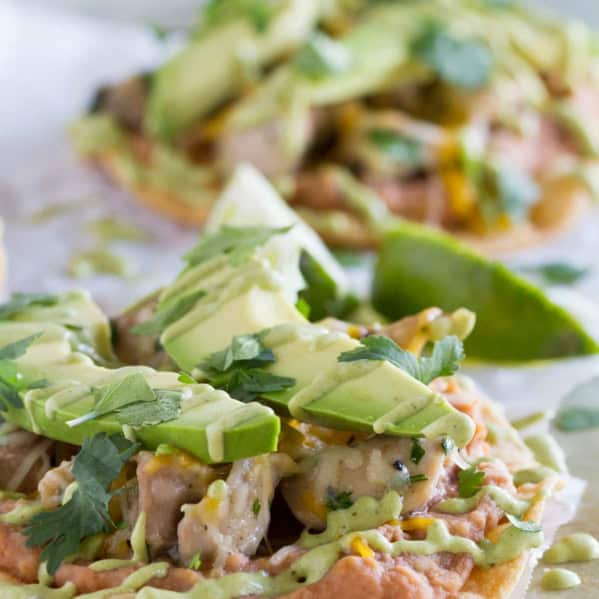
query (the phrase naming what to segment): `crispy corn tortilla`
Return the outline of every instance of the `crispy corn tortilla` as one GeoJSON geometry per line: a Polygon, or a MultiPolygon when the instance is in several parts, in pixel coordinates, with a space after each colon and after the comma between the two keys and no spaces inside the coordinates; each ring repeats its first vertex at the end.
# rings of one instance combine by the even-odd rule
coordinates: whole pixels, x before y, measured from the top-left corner
{"type": "MultiPolygon", "coordinates": [[[[542,244],[571,228],[590,208],[592,201],[591,194],[581,185],[568,180],[556,182],[554,187],[534,208],[531,214],[531,223],[515,225],[508,230],[481,235],[457,232],[452,233],[459,239],[483,254],[492,256],[507,253],[542,244]]],[[[116,165],[116,156],[109,151],[94,155],[93,159],[108,176],[122,188],[126,189],[137,201],[167,218],[185,226],[198,227],[206,221],[212,207],[208,204],[193,206],[181,199],[174,192],[161,188],[135,185],[125,178],[116,165]]],[[[323,227],[319,222],[320,218],[310,218],[311,213],[314,217],[331,215],[331,211],[316,211],[300,207],[298,211],[329,245],[354,249],[372,249],[377,247],[377,237],[360,217],[347,213],[343,213],[344,227],[338,230],[333,227],[323,227]]]]}

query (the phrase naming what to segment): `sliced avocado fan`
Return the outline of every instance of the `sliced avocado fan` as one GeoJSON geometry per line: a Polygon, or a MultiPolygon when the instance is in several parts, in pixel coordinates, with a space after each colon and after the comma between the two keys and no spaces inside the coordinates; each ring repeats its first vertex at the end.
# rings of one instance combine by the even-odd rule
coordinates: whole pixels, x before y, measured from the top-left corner
{"type": "Polygon", "coordinates": [[[281,422],[269,407],[253,402],[244,404],[232,398],[225,392],[204,384],[187,383],[177,373],[156,371],[142,366],[107,368],[96,363],[91,357],[109,344],[108,322],[87,294],[71,294],[54,297],[51,304],[26,306],[3,317],[0,305],[0,346],[7,351],[0,350],[0,408],[2,417],[23,428],[50,438],[79,445],[84,439],[98,432],[110,433],[131,430],[137,440],[151,450],[164,443],[184,450],[207,463],[227,462],[276,450],[281,422]],[[96,332],[94,352],[80,353],[79,330],[73,322],[84,322],[96,332]],[[106,408],[104,412],[99,411],[100,400],[106,408]],[[67,317],[70,323],[61,324],[67,317]]]}
{"type": "MultiPolygon", "coordinates": [[[[269,237],[289,234],[285,229],[224,227],[205,238],[187,256],[187,267],[173,284],[162,292],[158,309],[150,323],[168,322],[161,335],[162,345],[171,358],[183,369],[190,370],[199,378],[232,391],[229,386],[222,386],[223,376],[238,354],[249,369],[235,371],[236,385],[244,391],[235,397],[265,402],[283,414],[335,428],[393,435],[432,438],[450,435],[459,446],[465,445],[474,434],[474,425],[471,419],[454,408],[441,396],[397,366],[387,361],[361,360],[351,364],[338,363],[340,354],[355,349],[360,343],[343,333],[334,333],[308,322],[295,307],[285,292],[284,272],[277,272],[262,252],[269,237]],[[211,356],[217,371],[214,377],[206,376],[203,365],[211,356]],[[258,333],[266,354],[255,353],[258,333]]],[[[142,324],[138,332],[149,329],[142,324]]]]}
{"type": "Polygon", "coordinates": [[[374,307],[388,318],[397,319],[433,305],[449,311],[465,305],[477,314],[477,327],[465,343],[469,356],[486,360],[515,362],[591,354],[599,351],[599,345],[570,313],[552,302],[541,290],[512,272],[505,266],[481,256],[449,236],[413,223],[402,222],[385,235],[375,269],[372,296],[374,307]]]}

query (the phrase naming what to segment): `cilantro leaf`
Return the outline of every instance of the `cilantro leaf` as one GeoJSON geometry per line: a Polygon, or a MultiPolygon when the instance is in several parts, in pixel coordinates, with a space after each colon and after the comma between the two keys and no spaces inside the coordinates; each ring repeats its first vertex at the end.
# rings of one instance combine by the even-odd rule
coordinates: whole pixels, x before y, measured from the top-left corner
{"type": "Polygon", "coordinates": [[[38,333],[8,344],[0,349],[0,361],[9,360],[14,360],[24,355],[31,344],[37,339],[43,335],[43,331],[38,333]]]}
{"type": "Polygon", "coordinates": [[[200,570],[202,563],[201,556],[200,552],[196,552],[191,558],[188,563],[187,567],[194,570],[200,570]]]}
{"type": "Polygon", "coordinates": [[[505,515],[512,525],[518,529],[525,532],[536,533],[542,530],[541,526],[536,522],[523,520],[511,514],[506,513],[505,515]]]}
{"type": "Polygon", "coordinates": [[[550,262],[548,263],[523,267],[522,270],[540,275],[547,283],[554,284],[561,284],[565,285],[574,284],[588,275],[590,270],[589,268],[584,268],[563,262],[550,262]]]}
{"type": "Polygon", "coordinates": [[[155,400],[155,396],[153,391],[146,381],[143,375],[139,373],[135,373],[109,384],[93,389],[93,393],[95,398],[95,405],[93,410],[82,416],[67,422],[68,426],[73,427],[93,419],[98,418],[119,410],[130,404],[151,402],[155,400]]]}
{"type": "Polygon", "coordinates": [[[203,237],[199,244],[190,251],[185,258],[189,265],[193,266],[220,255],[224,254],[228,256],[230,263],[234,266],[240,265],[250,257],[258,246],[262,246],[274,236],[288,232],[292,226],[279,228],[257,227],[234,227],[225,225],[215,233],[203,237]]]}
{"type": "Polygon", "coordinates": [[[260,513],[261,509],[261,503],[259,499],[255,499],[252,505],[252,511],[255,516],[256,516],[260,513]]]}
{"type": "Polygon", "coordinates": [[[348,362],[360,360],[376,360],[387,361],[402,369],[415,378],[425,384],[440,376],[449,376],[456,372],[459,367],[459,363],[464,357],[463,345],[457,337],[449,336],[435,343],[430,357],[418,357],[400,347],[391,339],[381,336],[369,336],[362,339],[360,347],[343,353],[338,358],[338,362],[348,362]]]}
{"type": "Polygon", "coordinates": [[[477,470],[475,466],[459,471],[458,476],[458,493],[461,498],[469,498],[473,496],[481,489],[485,476],[484,472],[477,470]]]}
{"type": "Polygon", "coordinates": [[[353,504],[352,493],[348,491],[343,491],[337,492],[334,488],[329,488],[327,492],[328,496],[326,502],[326,506],[329,511],[335,511],[350,508],[353,504]]]}
{"type": "Polygon", "coordinates": [[[251,402],[264,393],[279,391],[293,386],[296,382],[294,378],[279,376],[257,368],[245,369],[235,368],[231,372],[227,382],[223,387],[233,398],[243,402],[251,402]]]}
{"type": "Polygon", "coordinates": [[[125,463],[137,450],[138,446],[118,435],[108,436],[104,432],[85,440],[78,455],[74,459],[72,471],[77,485],[72,497],[63,505],[55,510],[38,514],[32,518],[24,533],[27,538],[26,543],[28,547],[44,546],[40,559],[47,562],[48,574],[53,575],[65,558],[77,552],[82,540],[92,535],[113,530],[114,526],[111,520],[108,505],[113,494],[108,491],[108,487],[118,476],[125,463]]]}
{"type": "Polygon", "coordinates": [[[347,48],[340,42],[335,40],[323,33],[314,33],[302,48],[298,52],[294,60],[297,70],[304,75],[311,78],[319,78],[328,75],[346,71],[351,65],[352,59],[351,54],[347,48]]]}
{"type": "Polygon", "coordinates": [[[429,66],[439,78],[448,83],[469,90],[476,90],[489,83],[493,65],[493,56],[489,47],[479,40],[456,37],[442,25],[435,21],[429,21],[412,45],[413,55],[429,66]]]}
{"type": "Polygon", "coordinates": [[[25,354],[30,345],[44,333],[40,332],[9,344],[0,349],[0,400],[7,409],[9,405],[18,408],[22,407],[22,401],[19,393],[26,390],[31,389],[40,388],[46,385],[46,381],[35,381],[30,383],[26,383],[23,378],[16,363],[14,361],[25,354]]]}
{"type": "Polygon", "coordinates": [[[228,347],[210,356],[199,366],[212,386],[226,390],[234,398],[244,402],[251,402],[263,393],[279,391],[295,385],[295,379],[276,375],[261,369],[263,367],[274,362],[275,358],[271,350],[263,346],[259,334],[235,336],[228,347]]]}
{"type": "Polygon", "coordinates": [[[200,290],[177,298],[173,302],[168,302],[162,307],[155,312],[151,319],[132,327],[131,332],[137,335],[153,335],[162,333],[163,330],[172,323],[180,319],[188,313],[195,305],[199,299],[205,295],[205,292],[200,290]]]}
{"type": "Polygon", "coordinates": [[[442,449],[445,455],[449,455],[455,448],[455,442],[450,437],[446,437],[442,439],[441,445],[442,449]]]}
{"type": "Polygon", "coordinates": [[[177,390],[154,390],[155,402],[140,401],[123,407],[117,410],[117,418],[121,424],[127,425],[135,427],[151,426],[170,421],[179,417],[181,413],[181,406],[182,392],[177,390]]]}
{"type": "Polygon", "coordinates": [[[417,140],[409,136],[390,129],[374,129],[369,132],[369,140],[381,151],[396,162],[413,166],[422,164],[423,158],[423,148],[421,143],[417,140]]]}
{"type": "Polygon", "coordinates": [[[190,373],[185,371],[181,371],[178,377],[178,381],[183,383],[186,384],[195,384],[196,380],[194,378],[190,373]]]}
{"type": "Polygon", "coordinates": [[[425,449],[421,445],[418,439],[414,438],[412,441],[410,460],[415,464],[418,465],[426,453],[425,449]]]}
{"type": "Polygon", "coordinates": [[[253,335],[243,335],[235,336],[229,346],[223,350],[211,354],[199,367],[205,370],[210,371],[227,372],[233,365],[244,362],[244,366],[258,366],[267,364],[275,361],[274,355],[270,349],[264,347],[261,342],[259,335],[255,334],[253,335]]]}
{"type": "Polygon", "coordinates": [[[0,305],[0,320],[7,320],[27,308],[34,306],[52,306],[58,303],[58,297],[53,295],[45,294],[34,294],[16,293],[11,296],[10,301],[0,305]]]}

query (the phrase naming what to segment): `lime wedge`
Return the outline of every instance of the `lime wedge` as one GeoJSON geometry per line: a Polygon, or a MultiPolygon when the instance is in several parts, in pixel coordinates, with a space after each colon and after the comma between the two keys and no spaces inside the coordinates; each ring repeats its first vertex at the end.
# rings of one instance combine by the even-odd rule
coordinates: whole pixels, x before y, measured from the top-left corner
{"type": "Polygon", "coordinates": [[[599,345],[572,314],[549,299],[542,290],[515,274],[502,264],[486,259],[449,236],[413,223],[403,222],[385,235],[375,271],[373,289],[373,304],[383,315],[393,319],[417,312],[431,306],[438,306],[446,311],[465,306],[477,313],[477,326],[466,342],[468,356],[488,360],[513,362],[599,353],[599,345]]]}

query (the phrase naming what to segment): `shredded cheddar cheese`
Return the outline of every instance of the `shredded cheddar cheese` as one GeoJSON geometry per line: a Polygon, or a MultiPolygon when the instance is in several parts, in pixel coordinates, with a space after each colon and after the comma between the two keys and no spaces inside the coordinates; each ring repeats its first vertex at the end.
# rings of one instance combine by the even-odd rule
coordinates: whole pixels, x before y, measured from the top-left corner
{"type": "Polygon", "coordinates": [[[368,544],[359,537],[352,540],[351,545],[352,552],[358,555],[363,558],[374,558],[374,552],[368,545],[368,544]]]}
{"type": "Polygon", "coordinates": [[[190,455],[182,451],[176,452],[178,453],[158,455],[151,458],[147,463],[144,468],[145,473],[150,475],[155,473],[161,469],[167,467],[172,467],[189,468],[198,463],[198,461],[190,455]]]}
{"type": "Polygon", "coordinates": [[[435,520],[434,518],[426,517],[414,517],[407,520],[404,520],[399,523],[402,530],[407,531],[426,530],[435,520]]]}

